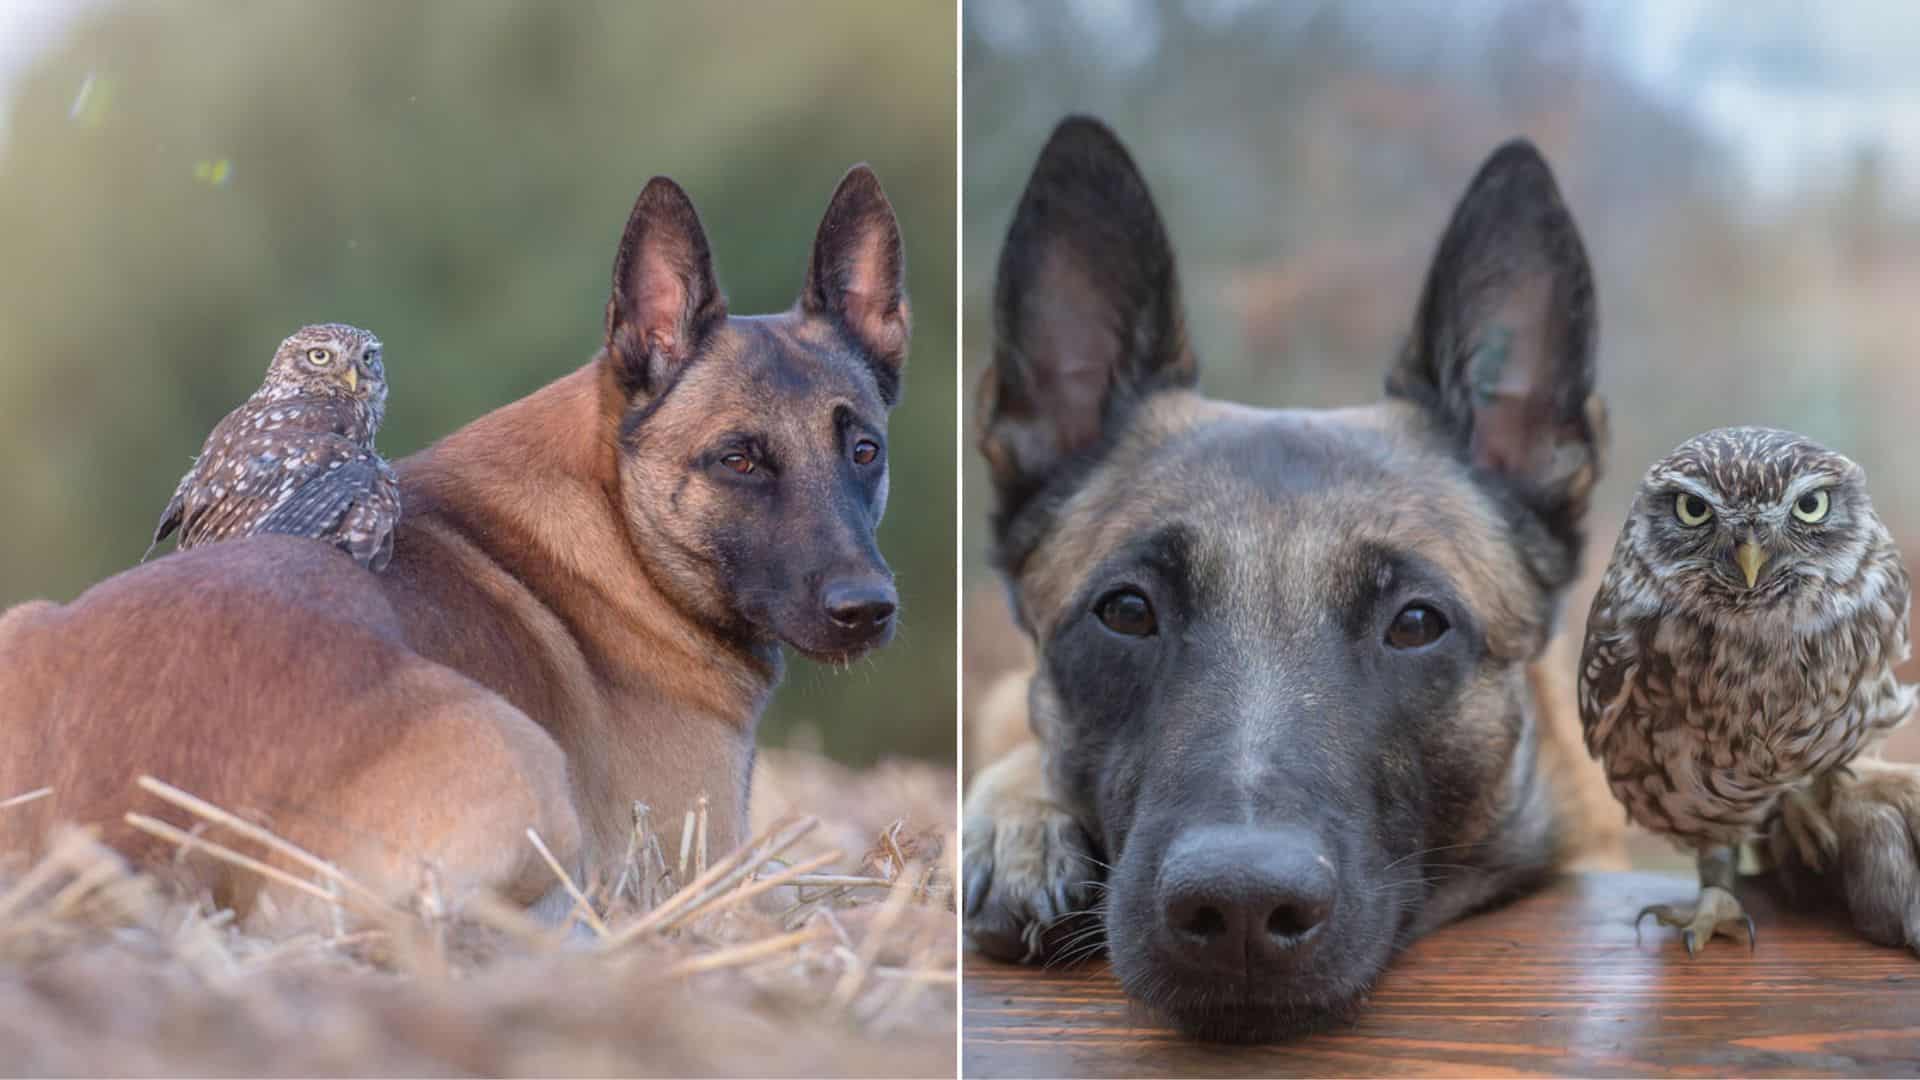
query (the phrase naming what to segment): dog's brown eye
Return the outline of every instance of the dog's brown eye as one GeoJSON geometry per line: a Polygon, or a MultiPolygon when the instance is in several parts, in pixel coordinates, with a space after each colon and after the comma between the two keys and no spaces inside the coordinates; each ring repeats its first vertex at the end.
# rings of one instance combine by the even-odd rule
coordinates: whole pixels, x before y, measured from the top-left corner
{"type": "Polygon", "coordinates": [[[751,459],[745,454],[734,452],[724,456],[719,460],[722,464],[736,473],[744,475],[753,473],[755,466],[751,459]]]}
{"type": "Polygon", "coordinates": [[[1404,650],[1419,648],[1430,644],[1439,639],[1449,628],[1447,621],[1437,610],[1425,604],[1415,603],[1406,606],[1395,616],[1386,633],[1386,643],[1392,648],[1404,650]]]}
{"type": "Polygon", "coordinates": [[[1157,622],[1151,605],[1144,595],[1134,589],[1120,589],[1106,595],[1096,605],[1095,612],[1100,621],[1110,630],[1130,637],[1147,637],[1157,632],[1157,622]]]}
{"type": "Polygon", "coordinates": [[[879,450],[877,444],[870,440],[863,440],[856,443],[852,456],[855,463],[864,466],[872,463],[877,457],[879,450]]]}

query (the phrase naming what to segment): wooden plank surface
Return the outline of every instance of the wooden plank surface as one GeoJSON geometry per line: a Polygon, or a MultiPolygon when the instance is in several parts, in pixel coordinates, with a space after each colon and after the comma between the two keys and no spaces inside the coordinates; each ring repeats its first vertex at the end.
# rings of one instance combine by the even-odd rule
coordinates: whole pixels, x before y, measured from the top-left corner
{"type": "Polygon", "coordinates": [[[1819,1074],[1920,1075],[1920,961],[1907,951],[1875,947],[1852,935],[1842,913],[1794,913],[1749,881],[1740,894],[1761,928],[1757,952],[1722,938],[1690,961],[1675,933],[1648,920],[1637,944],[1631,915],[1647,902],[1689,902],[1695,886],[1691,878],[1625,873],[1572,876],[1525,900],[1451,926],[1414,945],[1389,968],[1355,1026],[1275,1047],[1220,1047],[1187,1041],[1123,995],[1104,963],[1051,971],[1000,964],[971,953],[965,957],[963,1071],[967,1077],[1212,1075],[1724,1075],[1819,1074]]]}

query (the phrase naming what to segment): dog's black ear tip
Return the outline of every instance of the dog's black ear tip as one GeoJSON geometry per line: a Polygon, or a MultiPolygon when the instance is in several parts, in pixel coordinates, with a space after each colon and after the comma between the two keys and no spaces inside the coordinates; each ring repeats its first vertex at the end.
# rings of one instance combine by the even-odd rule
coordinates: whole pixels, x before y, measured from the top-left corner
{"type": "Polygon", "coordinates": [[[1531,184],[1551,189],[1557,187],[1553,171],[1545,156],[1531,139],[1523,135],[1513,137],[1500,145],[1491,153],[1480,168],[1476,183],[1492,178],[1531,184]]]}
{"type": "Polygon", "coordinates": [[[1075,114],[1060,121],[1036,161],[1022,201],[1022,216],[1030,207],[1051,206],[1073,214],[1115,220],[1157,222],[1157,213],[1138,165],[1121,139],[1103,122],[1091,116],[1075,114]]]}
{"type": "Polygon", "coordinates": [[[1057,123],[1049,139],[1049,143],[1090,139],[1118,143],[1118,138],[1107,124],[1096,116],[1084,113],[1073,113],[1064,117],[1057,123]]]}
{"type": "Polygon", "coordinates": [[[1110,127],[1096,117],[1086,114],[1069,114],[1056,125],[1041,154],[1041,161],[1054,161],[1117,158],[1131,160],[1123,144],[1110,127]]]}
{"type": "Polygon", "coordinates": [[[691,207],[691,199],[683,188],[669,176],[657,175],[649,179],[636,200],[635,210],[668,208],[677,209],[691,207]]]}
{"type": "Polygon", "coordinates": [[[1545,158],[1535,142],[1527,135],[1515,135],[1497,146],[1489,156],[1489,161],[1503,161],[1545,164],[1545,158]]]}
{"type": "Polygon", "coordinates": [[[830,201],[837,206],[854,205],[862,209],[891,209],[891,204],[876,173],[868,163],[860,162],[849,168],[837,185],[830,201]]]}

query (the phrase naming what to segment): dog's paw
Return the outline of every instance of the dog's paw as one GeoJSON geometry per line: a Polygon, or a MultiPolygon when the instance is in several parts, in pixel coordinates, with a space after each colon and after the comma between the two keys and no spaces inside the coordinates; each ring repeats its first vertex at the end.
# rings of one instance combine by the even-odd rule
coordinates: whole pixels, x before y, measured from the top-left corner
{"type": "Polygon", "coordinates": [[[1866,759],[1855,761],[1845,773],[1834,776],[1822,812],[1834,835],[1833,855],[1822,874],[1801,851],[1798,843],[1780,843],[1776,826],[1774,852],[1797,893],[1817,884],[1821,892],[1843,898],[1856,931],[1878,944],[1905,947],[1920,955],[1920,766],[1866,759]]]}
{"type": "Polygon", "coordinates": [[[964,906],[967,936],[982,952],[999,959],[1033,964],[1072,952],[1098,929],[1088,924],[1101,868],[1084,831],[1070,815],[1053,803],[1038,797],[1002,797],[968,809],[963,852],[964,906]]]}

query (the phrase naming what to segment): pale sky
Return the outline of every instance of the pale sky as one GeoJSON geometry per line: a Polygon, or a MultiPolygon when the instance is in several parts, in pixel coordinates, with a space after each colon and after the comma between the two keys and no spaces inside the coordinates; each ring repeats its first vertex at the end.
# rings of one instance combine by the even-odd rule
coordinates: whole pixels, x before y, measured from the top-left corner
{"type": "Polygon", "coordinates": [[[57,44],[73,19],[88,7],[94,6],[92,0],[0,0],[0,140],[4,140],[15,82],[29,67],[42,50],[57,44]]]}

